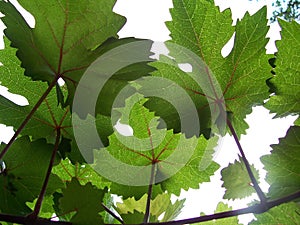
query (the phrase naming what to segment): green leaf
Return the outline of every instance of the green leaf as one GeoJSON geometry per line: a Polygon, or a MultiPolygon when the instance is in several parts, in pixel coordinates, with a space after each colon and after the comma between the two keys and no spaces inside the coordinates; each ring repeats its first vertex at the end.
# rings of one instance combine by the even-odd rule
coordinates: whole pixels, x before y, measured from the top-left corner
{"type": "Polygon", "coordinates": [[[61,212],[65,213],[76,212],[74,216],[69,221],[75,225],[81,225],[90,224],[88,225],[104,224],[102,219],[99,213],[104,210],[101,204],[103,200],[106,190],[102,190],[98,189],[90,183],[85,184],[87,185],[82,186],[77,179],[73,178],[67,185],[66,189],[62,191],[63,197],[59,199],[60,205],[59,205],[61,212]]]}
{"type": "MultiPolygon", "coordinates": [[[[231,217],[222,219],[214,220],[206,222],[198,223],[196,224],[203,225],[229,225],[227,224],[234,225],[241,225],[238,221],[238,219],[236,215],[235,217],[231,217]]],[[[215,213],[218,213],[232,210],[232,207],[230,207],[226,204],[222,202],[220,202],[217,206],[217,210],[216,208],[215,213]]]]}
{"type": "Polygon", "coordinates": [[[88,164],[81,164],[77,163],[73,164],[71,162],[67,157],[65,160],[61,160],[59,164],[52,169],[52,173],[57,175],[62,180],[66,182],[71,182],[72,178],[76,178],[82,186],[90,182],[91,184],[95,186],[99,189],[104,189],[105,187],[109,187],[110,183],[111,182],[107,182],[88,164]]]}
{"type": "MultiPolygon", "coordinates": [[[[45,196],[43,200],[42,205],[40,212],[38,216],[42,218],[52,218],[54,213],[55,212],[53,207],[54,203],[53,200],[53,196],[45,196]]],[[[34,207],[36,203],[37,199],[36,199],[32,202],[26,202],[27,206],[31,208],[31,210],[34,210],[34,207]]]]}
{"type": "Polygon", "coordinates": [[[294,202],[290,202],[290,203],[283,204],[275,207],[262,214],[254,214],[257,219],[256,221],[254,220],[249,224],[251,225],[264,225],[285,224],[298,224],[300,219],[300,215],[299,214],[300,208],[299,204],[294,202]]]}
{"type": "MultiPolygon", "coordinates": [[[[24,96],[28,101],[29,105],[25,106],[20,106],[1,96],[0,97],[0,108],[1,112],[0,117],[0,122],[13,127],[18,128],[28,114],[46,90],[47,86],[44,82],[34,82],[23,75],[24,71],[20,66],[20,62],[16,57],[16,50],[9,46],[9,42],[5,37],[5,49],[0,51],[1,60],[4,65],[0,67],[1,80],[1,84],[8,87],[10,92],[24,96]]],[[[54,141],[56,133],[55,131],[55,127],[62,126],[62,134],[66,137],[70,138],[72,133],[70,112],[68,108],[64,109],[57,107],[57,99],[55,91],[53,89],[38,109],[37,109],[32,118],[25,127],[22,132],[23,135],[29,135],[36,139],[46,137],[50,141],[54,141]]]]}
{"type": "MultiPolygon", "coordinates": [[[[117,203],[117,210],[120,215],[128,214],[133,213],[136,211],[145,214],[145,211],[147,199],[147,195],[145,194],[142,198],[137,201],[133,198],[129,198],[125,200],[123,200],[123,203],[117,203]]],[[[172,197],[168,194],[159,194],[161,195],[157,195],[155,199],[151,200],[150,210],[150,214],[156,219],[152,222],[158,221],[158,217],[164,212],[166,211],[168,207],[172,204],[170,198],[172,197]]]]}
{"type": "Polygon", "coordinates": [[[185,199],[181,199],[183,200],[176,200],[176,201],[173,205],[172,203],[170,204],[169,205],[165,212],[165,214],[162,220],[160,221],[162,222],[171,221],[175,219],[176,219],[176,217],[180,214],[182,209],[183,209],[184,205],[185,199]]]}
{"type": "Polygon", "coordinates": [[[300,177],[299,179],[300,171],[300,126],[292,126],[287,132],[285,137],[279,139],[279,144],[271,145],[272,150],[270,155],[266,155],[261,157],[261,161],[264,165],[264,169],[267,171],[266,180],[270,185],[269,191],[269,195],[273,198],[281,197],[285,195],[290,194],[300,189],[300,177]]]}
{"type": "MultiPolygon", "coordinates": [[[[247,170],[244,163],[242,162],[242,158],[240,158],[239,161],[235,160],[233,164],[230,163],[228,167],[224,168],[221,172],[223,183],[222,187],[225,187],[226,189],[223,199],[238,199],[243,198],[249,196],[254,193],[255,193],[255,190],[252,185],[251,180],[247,172],[247,170]]],[[[257,169],[252,165],[250,165],[251,169],[254,174],[254,178],[255,177],[257,181],[259,178],[259,173],[257,169]]]]}
{"type": "MultiPolygon", "coordinates": [[[[209,177],[218,169],[218,165],[212,161],[213,148],[217,143],[217,138],[213,138],[208,141],[203,137],[186,139],[183,134],[174,134],[171,130],[161,129],[157,129],[159,118],[142,105],[146,100],[139,95],[135,95],[126,100],[126,107],[117,111],[123,112],[121,121],[129,123],[133,130],[134,136],[122,136],[116,132],[109,137],[110,144],[107,148],[95,151],[95,165],[94,167],[97,171],[101,166],[105,170],[112,181],[111,192],[121,195],[125,198],[135,196],[137,200],[142,197],[147,192],[150,175],[147,170],[141,170],[154,163],[156,167],[155,177],[156,183],[161,185],[162,189],[179,196],[181,189],[198,188],[201,182],[209,181],[209,177]],[[134,175],[119,167],[123,163],[130,166],[137,166],[140,170],[139,174],[134,175]],[[108,165],[104,155],[106,151],[117,160],[118,165],[108,165]],[[133,182],[126,188],[125,182],[133,182]],[[139,186],[138,182],[142,182],[144,185],[139,186]],[[134,190],[139,190],[139,192],[133,191],[134,190]]],[[[159,188],[159,185],[155,185],[154,188],[159,188]]]]}
{"type": "Polygon", "coordinates": [[[293,114],[300,114],[300,63],[298,59],[299,55],[297,50],[300,46],[300,24],[295,21],[289,22],[289,23],[279,19],[279,23],[281,27],[281,40],[276,42],[276,44],[278,51],[276,55],[276,67],[274,70],[276,74],[270,81],[275,88],[275,95],[271,96],[269,101],[266,104],[266,108],[270,110],[272,113],[276,113],[276,117],[282,117],[293,114]]]}
{"type": "Polygon", "coordinates": [[[51,82],[55,76],[61,75],[67,81],[74,81],[79,79],[84,69],[96,58],[98,53],[93,50],[103,43],[110,37],[117,37],[117,33],[125,23],[125,18],[112,12],[115,0],[110,0],[103,2],[93,0],[86,2],[81,2],[57,1],[53,2],[45,1],[26,1],[22,0],[18,2],[35,17],[36,21],[35,28],[30,28],[21,15],[10,2],[1,1],[0,10],[5,16],[2,20],[7,27],[5,34],[12,42],[12,46],[18,48],[17,54],[25,70],[25,74],[32,77],[35,80],[44,80],[51,82]]]}
{"type": "MultiPolygon", "coordinates": [[[[0,196],[1,201],[0,210],[6,213],[17,214],[26,214],[30,212],[30,209],[26,206],[26,202],[31,202],[38,197],[43,184],[54,146],[50,144],[47,144],[45,140],[41,139],[31,142],[27,135],[16,140],[9,151],[5,156],[3,160],[6,166],[6,171],[0,174],[0,187],[1,185],[0,196]]],[[[47,189],[47,194],[52,194],[55,190],[63,187],[63,184],[59,178],[55,175],[51,175],[47,189]]],[[[54,163],[57,164],[58,160],[54,163]]]]}
{"type": "MultiPolygon", "coordinates": [[[[174,58],[173,62],[165,57],[161,57],[158,62],[151,63],[157,70],[151,75],[169,79],[181,86],[192,99],[198,111],[202,133],[206,133],[205,130],[211,128],[211,114],[213,114],[212,119],[212,124],[216,123],[220,127],[220,120],[224,120],[224,111],[232,113],[232,122],[236,131],[239,135],[244,133],[248,126],[244,120],[247,114],[251,113],[253,106],[263,104],[263,101],[268,98],[268,89],[264,82],[271,76],[268,61],[268,57],[265,53],[265,47],[268,41],[266,35],[268,31],[266,15],[266,6],[251,17],[247,12],[241,21],[238,21],[236,26],[232,27],[232,23],[231,14],[229,10],[222,12],[210,2],[203,0],[173,0],[174,7],[171,11],[173,21],[166,23],[171,33],[172,40],[166,43],[170,52],[169,55],[174,58]],[[235,31],[234,45],[230,54],[224,58],[221,56],[221,50],[232,35],[235,31]],[[178,64],[183,64],[188,62],[192,67],[192,72],[185,72],[178,68],[178,64]]],[[[150,100],[147,106],[154,111],[165,120],[170,128],[174,128],[176,132],[180,130],[180,121],[178,115],[172,111],[171,107],[156,99],[150,100]]]]}

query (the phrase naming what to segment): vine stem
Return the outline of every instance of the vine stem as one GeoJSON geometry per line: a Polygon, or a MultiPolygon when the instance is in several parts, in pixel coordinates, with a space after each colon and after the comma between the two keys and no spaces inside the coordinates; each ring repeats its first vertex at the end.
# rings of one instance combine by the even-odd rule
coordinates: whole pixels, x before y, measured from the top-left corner
{"type": "Polygon", "coordinates": [[[154,180],[155,172],[155,168],[156,164],[154,163],[152,163],[151,172],[150,180],[148,189],[147,198],[145,213],[144,220],[143,219],[143,224],[147,224],[149,222],[150,216],[150,210],[152,194],[154,180]]]}
{"type": "Polygon", "coordinates": [[[34,220],[36,220],[40,211],[42,204],[46,191],[49,181],[49,180],[53,166],[55,161],[56,155],[59,145],[61,134],[60,128],[59,126],[56,130],[56,138],[54,147],[52,153],[49,165],[47,171],[42,188],[36,203],[34,209],[34,211],[27,217],[29,217],[34,220]]]}
{"type": "Polygon", "coordinates": [[[32,117],[36,111],[42,103],[46,98],[56,84],[58,79],[59,79],[59,76],[57,76],[50,84],[47,89],[35,105],[22,123],[16,131],[12,138],[10,140],[0,154],[0,160],[2,159],[16,139],[21,132],[32,117]]]}
{"type": "Polygon", "coordinates": [[[105,205],[102,203],[101,204],[102,206],[106,212],[107,212],[118,221],[122,224],[124,224],[123,220],[119,217],[105,205]]]}
{"type": "MultiPolygon", "coordinates": [[[[149,225],[179,225],[190,224],[208,221],[213,221],[211,220],[226,218],[245,214],[252,213],[258,214],[263,213],[274,207],[284,203],[286,203],[297,199],[300,198],[300,191],[299,191],[290,195],[263,203],[260,203],[249,207],[236,210],[227,211],[219,213],[192,218],[174,221],[163,222],[147,223],[149,225]]],[[[137,225],[135,224],[125,224],[128,225],[137,225]]],[[[108,225],[114,225],[112,224],[105,224],[108,225]]],[[[145,224],[141,224],[139,225],[143,225],[145,224]]]]}
{"type": "Polygon", "coordinates": [[[244,163],[246,167],[247,171],[252,183],[255,190],[261,202],[261,203],[265,203],[267,199],[265,195],[259,186],[257,181],[251,169],[250,165],[248,161],[241,145],[239,141],[239,139],[231,122],[227,117],[226,122],[227,120],[227,125],[229,128],[233,136],[240,153],[242,157],[244,163]]]}

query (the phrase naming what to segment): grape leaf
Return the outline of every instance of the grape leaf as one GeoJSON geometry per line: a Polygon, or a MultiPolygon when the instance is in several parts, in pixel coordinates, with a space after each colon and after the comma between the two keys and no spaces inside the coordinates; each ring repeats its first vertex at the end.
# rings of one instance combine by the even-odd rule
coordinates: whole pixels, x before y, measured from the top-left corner
{"type": "MultiPolygon", "coordinates": [[[[0,67],[1,78],[1,84],[9,87],[9,91],[13,93],[23,95],[28,101],[29,105],[23,106],[18,105],[5,98],[0,95],[0,108],[1,112],[0,117],[0,122],[13,127],[18,128],[28,114],[32,109],[38,100],[45,91],[47,85],[43,82],[34,82],[29,78],[24,76],[24,70],[20,66],[20,62],[16,57],[16,49],[9,46],[9,42],[5,37],[5,49],[0,51],[1,60],[4,65],[0,67]]],[[[57,103],[55,90],[52,90],[42,104],[36,111],[34,115],[22,132],[23,135],[29,135],[36,139],[38,138],[47,137],[48,140],[55,140],[56,133],[54,129],[58,126],[62,127],[61,131],[64,136],[70,138],[72,133],[70,117],[70,113],[68,108],[64,109],[57,107],[57,103]]]]}
{"type": "MultiPolygon", "coordinates": [[[[53,216],[54,211],[53,207],[54,203],[53,200],[53,196],[45,196],[43,200],[41,209],[38,216],[42,218],[52,218],[53,216]]],[[[32,202],[26,202],[27,206],[31,208],[31,210],[34,210],[34,207],[36,203],[37,199],[36,199],[32,202]]]]}
{"type": "Polygon", "coordinates": [[[105,182],[99,174],[91,168],[91,166],[87,164],[79,164],[78,162],[73,165],[70,160],[67,157],[65,160],[61,160],[59,164],[52,169],[52,173],[57,175],[62,180],[65,182],[71,182],[72,178],[76,178],[82,186],[89,182],[93,185],[100,189],[104,189],[105,187],[109,187],[110,183],[109,182],[105,182]]]}
{"type": "Polygon", "coordinates": [[[297,50],[300,46],[300,26],[297,22],[293,21],[289,23],[282,20],[278,20],[281,27],[281,40],[276,42],[276,44],[278,51],[276,54],[276,66],[274,70],[276,74],[270,81],[275,93],[266,104],[265,107],[271,111],[272,113],[276,113],[276,117],[283,117],[292,114],[300,114],[300,64],[299,55],[297,50]]]}
{"type": "MultiPolygon", "coordinates": [[[[223,199],[237,199],[243,198],[249,196],[253,193],[255,193],[255,189],[253,187],[251,183],[251,180],[247,172],[245,165],[242,161],[241,157],[238,162],[236,159],[233,164],[230,163],[228,167],[224,168],[221,172],[223,183],[222,187],[225,187],[226,189],[223,199]]],[[[252,165],[250,165],[252,171],[257,181],[259,177],[259,173],[257,169],[252,165]]]]}
{"type": "MultiPolygon", "coordinates": [[[[134,211],[136,211],[145,214],[145,211],[147,199],[147,195],[145,194],[142,198],[137,201],[133,198],[129,198],[125,200],[123,200],[123,203],[117,203],[117,209],[116,209],[120,215],[122,215],[132,213],[133,215],[134,211]]],[[[150,210],[150,214],[155,218],[155,221],[158,221],[158,217],[164,212],[167,210],[168,206],[172,204],[170,198],[171,196],[168,194],[159,194],[161,195],[157,195],[155,199],[151,200],[150,210]]]]}
{"type": "MultiPolygon", "coordinates": [[[[199,223],[196,224],[201,225],[199,224],[208,225],[228,225],[228,224],[232,225],[237,224],[235,225],[240,225],[240,222],[239,224],[238,219],[236,215],[235,217],[231,217],[222,219],[215,220],[199,223]]],[[[216,208],[215,213],[223,212],[232,210],[232,207],[230,207],[226,204],[222,202],[220,202],[217,206],[217,210],[216,208]]]]}
{"type": "Polygon", "coordinates": [[[275,207],[262,214],[255,214],[256,219],[258,220],[254,220],[249,224],[252,225],[264,225],[285,224],[299,224],[300,217],[299,212],[300,208],[299,204],[294,202],[290,202],[290,203],[283,204],[275,207]]]}
{"type": "Polygon", "coordinates": [[[183,134],[174,134],[172,130],[160,129],[157,128],[159,118],[154,116],[154,112],[150,112],[143,105],[146,100],[139,95],[135,95],[126,100],[126,105],[125,109],[119,111],[123,113],[121,121],[128,121],[133,130],[134,136],[122,136],[116,132],[109,137],[109,147],[94,152],[95,164],[94,168],[98,170],[100,166],[105,168],[113,182],[111,186],[111,192],[124,196],[124,192],[128,195],[128,189],[130,194],[138,199],[148,190],[147,185],[138,187],[135,183],[140,180],[146,180],[146,185],[150,179],[150,175],[147,170],[141,170],[154,163],[156,167],[155,183],[161,185],[162,189],[174,194],[179,195],[181,189],[198,188],[201,182],[209,181],[209,177],[218,169],[218,165],[210,160],[213,153],[213,148],[217,143],[217,138],[213,138],[208,141],[203,137],[186,139],[183,134]],[[103,155],[107,150],[117,161],[128,165],[137,166],[142,169],[136,169],[139,173],[135,175],[126,172],[118,165],[108,165],[103,155]],[[124,189],[124,180],[133,184],[124,189]],[[202,160],[207,161],[205,167],[201,168],[202,160]],[[173,161],[168,161],[171,154],[174,154],[173,161]],[[143,192],[131,192],[136,188],[143,192]],[[137,99],[133,105],[132,99],[137,99]],[[129,116],[126,107],[130,109],[129,116]],[[175,150],[181,153],[176,155],[175,150]],[[177,163],[181,169],[177,169],[177,163]]]}
{"type": "Polygon", "coordinates": [[[177,200],[173,203],[175,204],[169,204],[169,205],[165,212],[163,219],[162,218],[161,222],[165,222],[174,220],[181,212],[184,206],[185,199],[181,199],[183,200],[177,200]]]}
{"type": "MultiPolygon", "coordinates": [[[[189,94],[198,110],[201,126],[202,133],[211,126],[210,115],[214,113],[213,122],[218,124],[220,119],[224,119],[224,111],[230,112],[233,125],[238,134],[243,134],[248,126],[244,120],[247,114],[251,113],[253,105],[263,104],[263,101],[268,98],[268,89],[264,82],[271,76],[268,61],[268,57],[265,53],[265,47],[267,43],[266,35],[268,31],[265,6],[251,17],[247,12],[242,20],[237,22],[236,26],[232,27],[231,13],[228,9],[222,12],[210,2],[203,0],[199,1],[193,0],[173,0],[174,7],[171,11],[173,21],[166,23],[171,33],[172,40],[166,43],[174,62],[170,63],[165,57],[161,57],[158,62],[150,63],[158,70],[152,73],[153,76],[162,77],[172,80],[186,90],[187,94],[189,94]],[[234,45],[230,54],[224,58],[221,56],[221,50],[235,30],[234,45]],[[192,72],[185,72],[175,65],[189,63],[192,67],[192,72]],[[185,48],[192,52],[189,52],[183,48],[185,48]],[[210,103],[211,109],[208,108],[210,103]]],[[[174,128],[177,132],[180,128],[180,121],[177,114],[168,111],[164,108],[170,107],[156,100],[153,102],[149,101],[147,107],[154,111],[168,123],[169,127],[174,128]]]]}
{"type": "MultiPolygon", "coordinates": [[[[10,151],[5,156],[3,160],[6,165],[6,170],[0,174],[0,187],[1,185],[0,196],[1,201],[0,208],[2,212],[16,214],[26,214],[30,212],[30,209],[26,206],[26,202],[30,202],[37,198],[40,192],[48,166],[54,146],[50,144],[47,144],[45,140],[41,139],[31,142],[29,137],[25,136],[16,140],[10,151]]],[[[55,175],[51,175],[47,189],[47,193],[49,194],[53,193],[56,189],[62,188],[63,184],[59,178],[55,175]]],[[[54,163],[57,164],[58,160],[54,163]]]]}
{"type": "Polygon", "coordinates": [[[24,1],[20,0],[20,4],[36,18],[36,27],[31,29],[24,19],[11,3],[2,1],[0,3],[0,10],[5,16],[2,20],[7,27],[4,32],[7,37],[12,41],[12,46],[18,48],[17,55],[22,62],[22,67],[25,68],[25,75],[31,76],[33,80],[41,80],[51,82],[58,77],[62,77],[67,83],[68,89],[74,91],[74,82],[78,81],[86,68],[98,57],[101,52],[98,47],[110,37],[117,37],[117,33],[125,23],[125,18],[112,12],[112,8],[115,4],[115,0],[101,2],[94,0],[83,3],[84,2],[55,1],[57,2],[41,1],[24,1]]]}
{"type": "Polygon", "coordinates": [[[285,137],[279,139],[279,144],[271,145],[272,150],[270,155],[266,155],[261,157],[261,161],[264,165],[264,169],[267,171],[266,180],[270,185],[269,194],[272,198],[281,197],[285,195],[290,194],[300,189],[300,177],[299,179],[300,171],[300,153],[299,155],[300,147],[300,126],[294,126],[289,128],[285,137]]]}
{"type": "Polygon", "coordinates": [[[98,189],[90,183],[85,184],[87,185],[82,186],[76,178],[73,178],[67,185],[66,189],[63,189],[63,197],[59,201],[60,205],[59,205],[61,212],[67,213],[72,212],[76,212],[74,216],[69,221],[75,225],[86,225],[84,224],[96,225],[103,224],[103,221],[99,213],[104,210],[101,204],[103,200],[106,190],[102,190],[98,189]]]}

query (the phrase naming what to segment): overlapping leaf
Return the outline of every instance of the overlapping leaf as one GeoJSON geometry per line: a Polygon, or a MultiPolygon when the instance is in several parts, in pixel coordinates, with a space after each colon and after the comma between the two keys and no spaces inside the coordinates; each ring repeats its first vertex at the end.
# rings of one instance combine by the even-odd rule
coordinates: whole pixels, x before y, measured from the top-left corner
{"type": "MultiPolygon", "coordinates": [[[[163,57],[157,62],[150,64],[158,69],[152,76],[164,77],[170,79],[184,88],[193,100],[199,112],[202,132],[207,128],[211,128],[210,114],[216,114],[214,120],[224,119],[224,111],[231,112],[232,115],[231,120],[238,134],[245,133],[247,125],[244,120],[246,115],[252,112],[252,106],[262,103],[268,96],[268,89],[265,84],[266,80],[270,77],[270,68],[268,64],[268,57],[265,53],[265,47],[267,43],[266,35],[268,31],[266,15],[266,6],[255,14],[251,16],[247,13],[242,20],[237,22],[236,26],[232,27],[231,15],[229,9],[222,12],[210,2],[203,0],[199,1],[195,0],[173,0],[174,7],[171,11],[172,21],[166,23],[171,33],[172,40],[166,44],[170,51],[169,55],[176,58],[172,65],[163,57]],[[221,54],[222,48],[232,35],[235,30],[234,45],[232,51],[227,57],[223,58],[221,54]],[[192,72],[184,72],[173,64],[189,63],[192,67],[192,72]],[[207,108],[209,103],[212,109],[207,108]]],[[[148,107],[156,112],[169,122],[170,127],[180,128],[178,118],[174,113],[164,110],[162,102],[155,100],[153,103],[149,102],[148,107]],[[174,120],[177,121],[174,125],[174,120]]]]}
{"type": "MultiPolygon", "coordinates": [[[[223,198],[226,199],[232,199],[243,198],[249,196],[253,193],[255,193],[255,189],[254,189],[244,163],[242,162],[242,158],[240,158],[240,161],[234,160],[236,161],[232,164],[230,163],[228,167],[224,168],[221,172],[222,176],[223,183],[224,182],[222,186],[226,188],[226,190],[223,198]]],[[[258,169],[257,171],[253,165],[251,165],[251,169],[257,181],[259,177],[258,169]]]]}
{"type": "Polygon", "coordinates": [[[267,155],[261,157],[261,160],[267,173],[266,180],[270,184],[269,193],[270,197],[274,198],[283,196],[300,190],[300,177],[299,179],[300,172],[300,127],[295,126],[290,128],[284,138],[279,139],[279,144],[271,145],[272,149],[271,154],[267,155]]]}
{"type": "MultiPolygon", "coordinates": [[[[31,142],[29,138],[25,136],[16,140],[11,150],[5,156],[3,160],[6,165],[6,168],[4,172],[0,174],[0,187],[1,185],[0,197],[1,201],[0,208],[2,212],[16,214],[26,214],[30,212],[29,206],[26,206],[26,202],[30,202],[37,198],[39,194],[43,184],[50,159],[54,146],[50,144],[47,144],[45,140],[41,139],[31,142]]],[[[63,183],[61,181],[56,175],[52,175],[50,179],[47,191],[48,194],[52,194],[55,190],[63,187],[63,183]]]]}
{"type": "Polygon", "coordinates": [[[272,89],[275,93],[275,95],[270,97],[270,100],[266,103],[266,107],[278,117],[282,117],[287,115],[296,114],[300,115],[300,60],[298,50],[300,46],[300,26],[298,22],[293,21],[289,23],[281,20],[279,22],[282,30],[281,33],[281,40],[276,42],[276,44],[278,51],[276,54],[276,66],[274,70],[276,74],[270,81],[272,85],[272,89]]]}
{"type": "MultiPolygon", "coordinates": [[[[95,170],[97,166],[107,164],[102,160],[106,160],[102,157],[103,151],[107,151],[117,160],[128,165],[137,166],[141,168],[154,164],[158,165],[156,169],[155,177],[165,177],[160,184],[163,190],[179,195],[181,189],[198,188],[201,182],[209,181],[209,177],[217,170],[218,166],[210,159],[213,152],[213,148],[216,144],[217,140],[214,138],[208,142],[204,137],[186,139],[183,134],[174,134],[172,130],[158,129],[158,118],[154,116],[154,113],[150,112],[143,105],[146,99],[139,99],[140,95],[135,95],[131,98],[127,99],[125,108],[120,112],[127,112],[126,106],[130,109],[130,116],[126,113],[122,115],[123,121],[128,121],[134,132],[134,136],[126,137],[114,132],[109,138],[110,145],[105,149],[99,151],[95,151],[95,160],[96,158],[95,170]],[[182,168],[173,176],[170,175],[174,170],[177,171],[176,166],[177,162],[182,168]],[[172,162],[167,161],[169,156],[173,154],[175,155],[172,162]],[[135,98],[138,99],[133,105],[131,100],[135,98]],[[201,168],[201,163],[205,163],[205,167],[201,168]],[[177,156],[173,153],[178,150],[177,156]],[[184,165],[179,164],[186,160],[184,165]],[[210,153],[210,157],[206,156],[210,153]],[[208,162],[201,162],[207,160],[208,162]]],[[[117,194],[124,196],[124,192],[128,189],[135,190],[135,188],[143,190],[138,193],[131,192],[131,195],[136,197],[137,199],[147,192],[147,185],[143,187],[131,187],[125,188],[123,184],[118,184],[118,171],[122,169],[116,165],[108,165],[107,170],[114,169],[110,174],[113,178],[111,188],[112,192],[118,190],[117,194]]],[[[129,179],[132,174],[126,174],[129,179]]],[[[144,175],[140,174],[142,180],[144,175]]],[[[139,180],[139,176],[134,179],[139,180]]],[[[126,180],[126,177],[121,178],[126,180]]]]}

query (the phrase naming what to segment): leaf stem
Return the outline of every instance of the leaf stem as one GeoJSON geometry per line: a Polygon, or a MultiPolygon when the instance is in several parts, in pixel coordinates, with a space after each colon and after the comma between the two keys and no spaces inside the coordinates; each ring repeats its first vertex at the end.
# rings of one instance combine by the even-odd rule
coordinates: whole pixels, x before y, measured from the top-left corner
{"type": "Polygon", "coordinates": [[[47,171],[42,188],[36,203],[34,209],[34,211],[27,217],[29,217],[35,220],[37,218],[41,208],[43,200],[45,195],[52,169],[55,161],[56,155],[59,145],[61,134],[60,128],[57,128],[56,133],[57,131],[55,144],[53,149],[50,161],[47,171]]]}
{"type": "Polygon", "coordinates": [[[15,140],[24,128],[36,111],[42,103],[46,98],[56,84],[58,79],[59,79],[59,76],[57,76],[50,84],[47,89],[35,105],[22,123],[16,131],[12,138],[10,140],[0,154],[0,159],[2,159],[9,149],[14,142],[15,140]]]}
{"type": "Polygon", "coordinates": [[[149,222],[150,216],[150,210],[152,194],[154,179],[155,173],[155,169],[156,163],[152,163],[151,172],[150,180],[148,189],[147,198],[145,213],[144,219],[143,222],[145,224],[149,222]]]}
{"type": "Polygon", "coordinates": [[[255,190],[261,202],[261,203],[265,203],[266,201],[267,200],[265,195],[259,186],[257,181],[252,171],[249,163],[245,155],[242,147],[239,141],[239,139],[231,122],[227,117],[226,122],[227,120],[227,125],[229,128],[233,136],[240,153],[242,157],[244,163],[246,167],[247,171],[252,183],[255,190]]]}
{"type": "Polygon", "coordinates": [[[102,203],[101,204],[102,206],[106,212],[107,212],[118,221],[122,224],[124,224],[123,220],[119,217],[105,205],[102,203]]]}

